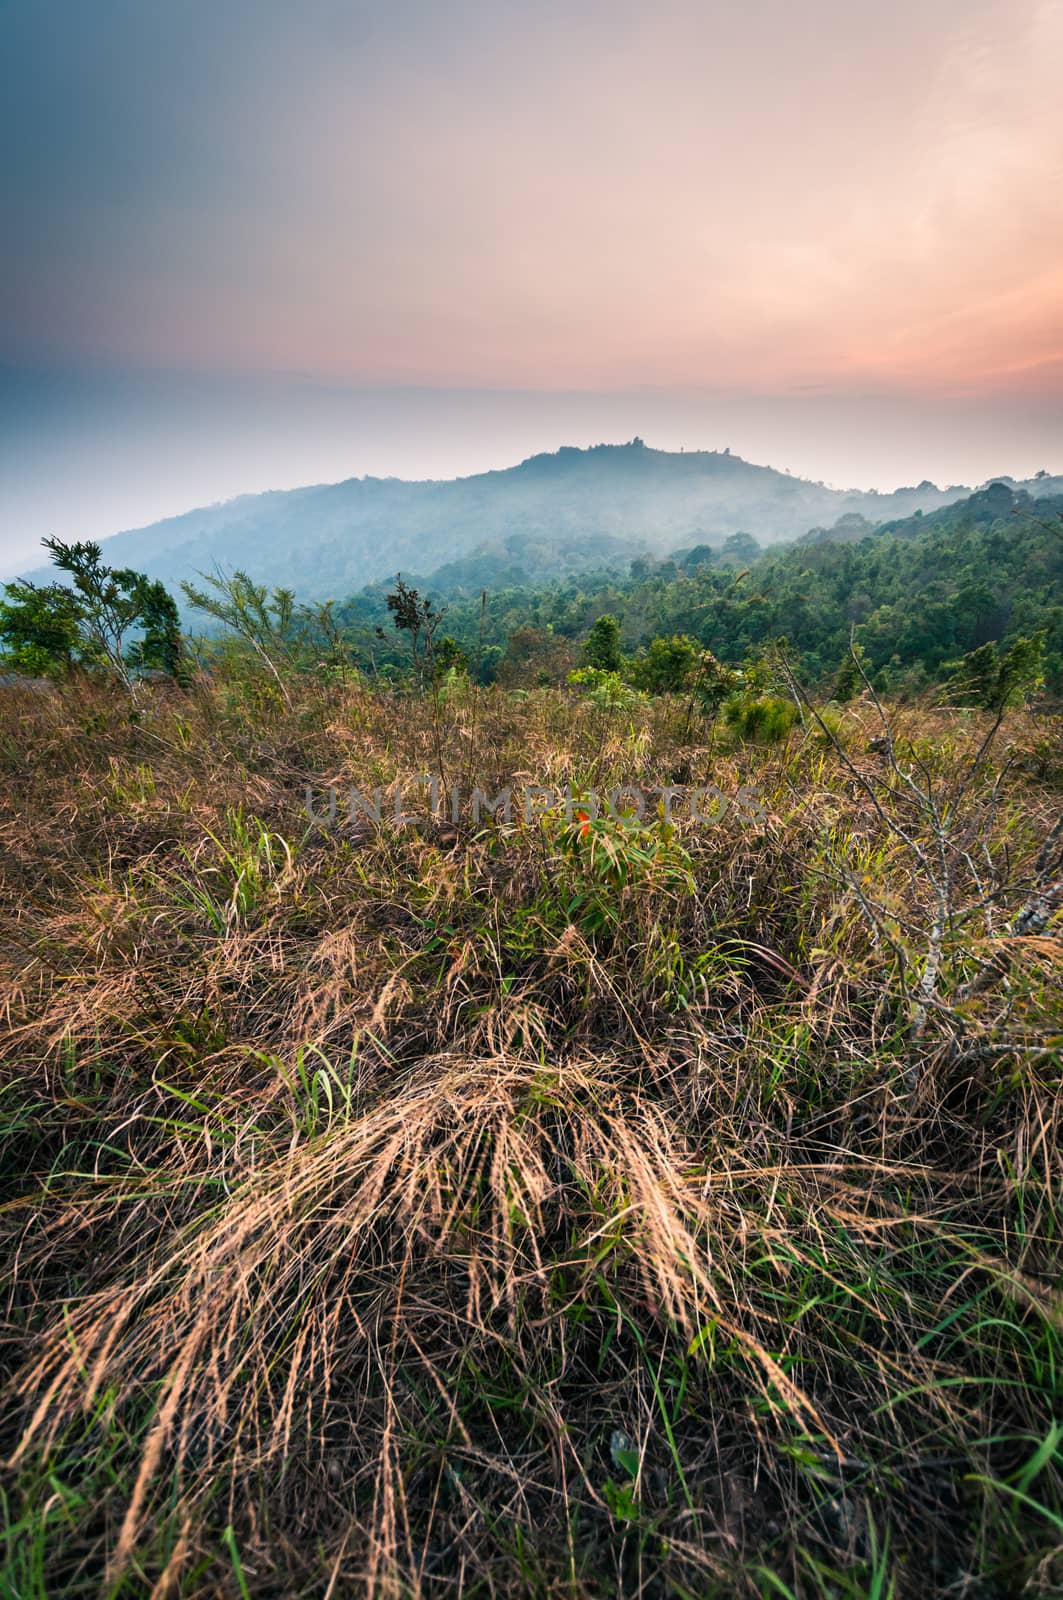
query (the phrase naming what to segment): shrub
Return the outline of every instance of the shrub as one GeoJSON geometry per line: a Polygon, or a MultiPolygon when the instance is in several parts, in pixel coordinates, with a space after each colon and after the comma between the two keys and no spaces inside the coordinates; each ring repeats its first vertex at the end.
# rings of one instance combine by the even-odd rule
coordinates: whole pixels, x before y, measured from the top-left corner
{"type": "Polygon", "coordinates": [[[793,702],[775,696],[764,695],[753,698],[743,697],[732,700],[727,704],[725,711],[726,722],[742,740],[762,744],[773,744],[785,739],[799,719],[799,710],[793,702]]]}
{"type": "Polygon", "coordinates": [[[699,652],[697,644],[686,634],[674,634],[669,637],[659,637],[652,640],[645,651],[630,663],[628,673],[630,681],[636,688],[652,694],[679,693],[689,688],[698,666],[699,652]]]}

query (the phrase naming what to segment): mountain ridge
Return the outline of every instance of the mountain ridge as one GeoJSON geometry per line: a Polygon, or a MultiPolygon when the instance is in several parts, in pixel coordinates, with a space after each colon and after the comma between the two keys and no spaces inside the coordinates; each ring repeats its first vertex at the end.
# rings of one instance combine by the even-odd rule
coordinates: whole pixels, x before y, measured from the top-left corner
{"type": "MultiPolygon", "coordinates": [[[[734,456],[729,450],[662,451],[638,439],[537,453],[513,465],[455,479],[348,478],[335,482],[243,495],[115,534],[102,542],[108,563],[136,568],[173,586],[197,573],[242,568],[262,583],[292,587],[301,599],[341,598],[400,570],[423,572],[480,554],[526,563],[543,577],[593,566],[622,566],[638,555],[662,556],[683,543],[717,545],[735,531],[749,532],[765,547],[793,541],[819,525],[858,515],[875,525],[944,507],[972,492],[964,485],[942,489],[928,480],[889,492],[837,489],[734,456]]],[[[35,580],[55,575],[41,567],[25,575],[35,580]]]]}

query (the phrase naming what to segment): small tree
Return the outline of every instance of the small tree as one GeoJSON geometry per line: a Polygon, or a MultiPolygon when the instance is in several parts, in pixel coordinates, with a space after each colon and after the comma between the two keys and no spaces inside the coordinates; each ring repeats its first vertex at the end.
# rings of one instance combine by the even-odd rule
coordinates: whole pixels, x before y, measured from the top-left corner
{"type": "Polygon", "coordinates": [[[58,675],[77,664],[108,668],[133,693],[132,667],[154,666],[176,675],[184,657],[176,605],[162,584],[131,569],[111,569],[104,564],[100,546],[92,541],[66,542],[52,537],[42,541],[57,568],[71,576],[71,586],[55,584],[40,588],[26,582],[4,586],[7,598],[0,606],[0,635],[7,643],[6,656],[19,670],[58,675]],[[143,629],[143,638],[130,642],[129,636],[137,628],[143,629]]]}
{"type": "Polygon", "coordinates": [[[999,711],[1018,704],[1043,686],[1045,662],[1045,632],[1039,631],[1033,635],[1016,638],[1003,656],[993,640],[968,653],[958,662],[952,663],[947,688],[950,697],[994,711],[999,711]]]}
{"type": "Polygon", "coordinates": [[[314,604],[302,604],[297,607],[296,618],[300,633],[300,643],[309,660],[326,678],[346,682],[354,665],[354,653],[346,629],[334,612],[335,601],[331,600],[314,604]]]}
{"type": "Polygon", "coordinates": [[[1002,658],[997,690],[1000,704],[1005,707],[1019,704],[1040,692],[1045,683],[1045,631],[1040,629],[1034,635],[1016,638],[1002,658]]]}
{"type": "Polygon", "coordinates": [[[949,697],[964,702],[984,707],[992,706],[995,699],[1001,664],[996,641],[989,641],[966,655],[958,662],[952,663],[947,685],[949,697]]]}
{"type": "Polygon", "coordinates": [[[604,672],[620,672],[622,661],[620,643],[620,625],[616,617],[609,613],[603,613],[592,626],[584,648],[587,665],[604,672]]]}
{"type": "Polygon", "coordinates": [[[57,584],[39,588],[26,580],[5,585],[5,599],[0,602],[0,638],[4,662],[18,672],[31,676],[59,677],[69,671],[79,657],[82,643],[81,625],[82,607],[73,590],[57,584]]]}
{"type": "Polygon", "coordinates": [[[753,564],[761,554],[761,548],[755,537],[744,531],[739,531],[732,534],[724,541],[719,557],[720,565],[736,567],[747,567],[753,564]]]}
{"type": "Polygon", "coordinates": [[[725,665],[709,650],[705,649],[701,653],[693,688],[693,693],[704,714],[715,717],[723,703],[744,686],[743,674],[725,665]]]}
{"type": "Polygon", "coordinates": [[[436,772],[442,780],[445,776],[440,713],[439,676],[437,669],[437,648],[434,635],[445,611],[436,611],[428,598],[422,598],[416,589],[409,586],[397,574],[395,591],[387,595],[386,602],[396,629],[409,633],[415,674],[417,678],[419,691],[423,696],[426,667],[431,690],[432,728],[436,760],[436,772]],[[423,644],[419,655],[418,643],[421,639],[423,644]]]}
{"type": "MultiPolygon", "coordinates": [[[[523,623],[509,635],[504,652],[498,660],[495,670],[498,679],[509,686],[532,683],[543,685],[561,680],[573,666],[572,649],[568,640],[554,632],[551,627],[539,628],[523,623]]],[[[490,660],[490,649],[485,654],[485,659],[490,660]]]]}
{"type": "Polygon", "coordinates": [[[669,637],[657,637],[652,640],[643,654],[631,662],[628,673],[631,682],[638,688],[652,694],[680,693],[689,688],[699,663],[699,646],[686,634],[674,634],[669,637]]]}
{"type": "Polygon", "coordinates": [[[428,598],[422,598],[417,590],[407,585],[400,575],[396,575],[396,590],[386,596],[386,603],[396,629],[409,634],[413,666],[419,689],[423,692],[426,665],[429,671],[430,680],[435,681],[435,631],[446,612],[434,610],[428,598]]]}
{"type": "Polygon", "coordinates": [[[271,595],[265,585],[256,585],[244,571],[237,570],[229,578],[220,574],[202,575],[210,590],[200,589],[187,582],[182,582],[181,587],[190,605],[215,619],[251,646],[273,677],[286,705],[292,705],[277,663],[289,657],[294,613],[294,596],[291,590],[275,588],[271,595]]]}
{"type": "Polygon", "coordinates": [[[159,602],[155,587],[145,576],[130,569],[110,569],[103,562],[100,546],[90,540],[69,543],[49,537],[43,541],[57,567],[71,576],[75,592],[81,602],[81,628],[87,644],[86,658],[105,662],[128,689],[132,688],[127,651],[128,634],[136,627],[144,624],[146,608],[158,624],[159,602]]]}
{"type": "Polygon", "coordinates": [[[728,698],[744,685],[744,676],[721,663],[710,649],[705,648],[700,651],[695,672],[691,681],[689,698],[680,739],[684,744],[689,735],[696,708],[710,720],[713,730],[721,707],[728,698]]]}
{"type": "Polygon", "coordinates": [[[469,666],[467,653],[449,636],[445,636],[434,644],[434,655],[435,677],[437,681],[445,678],[448,673],[467,674],[469,666]]]}
{"type": "Polygon", "coordinates": [[[161,582],[144,579],[141,594],[141,622],[144,630],[142,638],[134,641],[125,654],[130,665],[144,669],[164,672],[180,681],[187,676],[187,664],[180,627],[180,619],[177,604],[161,582]]]}
{"type": "Polygon", "coordinates": [[[863,684],[863,671],[864,651],[862,646],[853,642],[838,671],[834,689],[834,700],[843,705],[851,701],[863,684]]]}

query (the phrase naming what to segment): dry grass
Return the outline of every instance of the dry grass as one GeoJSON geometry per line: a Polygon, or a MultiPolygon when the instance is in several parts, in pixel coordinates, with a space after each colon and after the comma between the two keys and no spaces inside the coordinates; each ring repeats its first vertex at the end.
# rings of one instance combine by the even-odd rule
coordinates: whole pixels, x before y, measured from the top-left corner
{"type": "Polygon", "coordinates": [[[5,785],[0,950],[5,966],[1,1110],[8,1480],[0,1594],[713,1596],[1052,1595],[1063,1580],[1060,1246],[1059,731],[1015,714],[976,763],[986,727],[940,712],[891,713],[892,754],[869,750],[873,709],[797,729],[784,747],[681,740],[686,710],[662,701],[611,714],[558,693],[454,695],[444,706],[296,684],[290,713],[260,682],[230,679],[183,696],[156,691],[139,721],[99,687],[0,705],[5,785]],[[362,823],[312,830],[301,811],[304,785],[412,783],[440,747],[450,780],[659,784],[683,778],[758,789],[767,815],[633,832],[561,821],[378,831],[362,823]]]}

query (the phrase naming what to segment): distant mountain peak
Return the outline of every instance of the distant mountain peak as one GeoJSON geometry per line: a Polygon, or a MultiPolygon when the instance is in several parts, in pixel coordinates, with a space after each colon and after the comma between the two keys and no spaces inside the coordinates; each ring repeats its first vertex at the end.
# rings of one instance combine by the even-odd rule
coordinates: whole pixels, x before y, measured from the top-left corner
{"type": "MultiPolygon", "coordinates": [[[[367,476],[292,490],[247,495],[117,535],[105,543],[108,561],[145,571],[173,586],[204,571],[244,569],[261,583],[290,586],[304,599],[345,598],[369,583],[389,580],[396,572],[424,576],[455,564],[464,571],[478,551],[504,551],[506,564],[518,563],[541,580],[591,567],[624,570],[635,556],[663,557],[678,548],[721,545],[738,531],[753,535],[762,547],[799,539],[810,530],[837,530],[835,537],[859,538],[862,528],[929,513],[972,493],[961,485],[943,491],[929,481],[891,493],[833,489],[766,465],[754,464],[725,448],[672,451],[656,449],[637,435],[625,442],[562,447],[533,455],[514,466],[452,480],[411,481],[367,476]]],[[[1012,492],[999,480],[991,480],[985,493],[1012,492]]]]}

